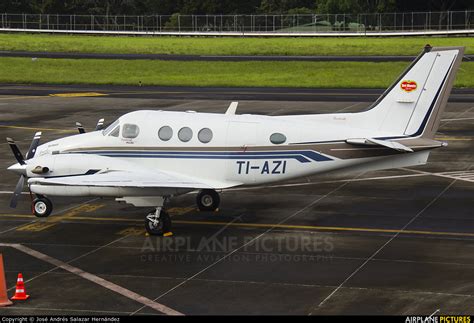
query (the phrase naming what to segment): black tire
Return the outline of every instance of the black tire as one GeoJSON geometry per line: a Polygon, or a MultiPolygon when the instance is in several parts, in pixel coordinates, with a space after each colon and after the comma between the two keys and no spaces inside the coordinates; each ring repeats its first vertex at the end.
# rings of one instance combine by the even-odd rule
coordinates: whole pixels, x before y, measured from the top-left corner
{"type": "Polygon", "coordinates": [[[161,236],[171,231],[171,219],[168,213],[167,212],[162,210],[160,214],[159,222],[157,226],[154,226],[153,222],[145,218],[145,228],[148,234],[156,236],[161,236]]]}
{"type": "Polygon", "coordinates": [[[51,213],[53,209],[53,205],[51,201],[48,198],[44,197],[40,197],[35,199],[34,199],[32,203],[32,209],[35,216],[40,217],[48,217],[51,213]]]}
{"type": "Polygon", "coordinates": [[[220,204],[220,198],[219,194],[214,190],[206,189],[205,190],[201,190],[198,194],[196,198],[196,202],[198,207],[200,211],[216,211],[218,208],[220,204]]]}

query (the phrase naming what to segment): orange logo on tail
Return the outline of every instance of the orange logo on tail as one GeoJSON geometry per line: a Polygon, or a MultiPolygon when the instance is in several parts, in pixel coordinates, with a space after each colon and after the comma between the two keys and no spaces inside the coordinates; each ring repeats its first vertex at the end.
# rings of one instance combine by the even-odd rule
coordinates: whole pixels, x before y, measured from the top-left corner
{"type": "Polygon", "coordinates": [[[411,92],[417,89],[417,83],[415,81],[409,80],[405,80],[401,82],[401,89],[407,92],[411,92]]]}

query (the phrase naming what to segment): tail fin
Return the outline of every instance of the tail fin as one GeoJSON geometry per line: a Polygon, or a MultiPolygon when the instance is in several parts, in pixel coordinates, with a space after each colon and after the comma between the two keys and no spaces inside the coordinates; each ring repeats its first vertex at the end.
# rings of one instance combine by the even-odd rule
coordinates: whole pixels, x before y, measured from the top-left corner
{"type": "Polygon", "coordinates": [[[461,63],[465,47],[458,47],[432,48],[427,45],[424,50],[417,58],[372,106],[370,110],[364,112],[364,119],[370,121],[370,125],[378,130],[395,134],[401,137],[414,137],[433,138],[439,126],[441,115],[444,110],[453,85],[456,73],[461,63]]]}

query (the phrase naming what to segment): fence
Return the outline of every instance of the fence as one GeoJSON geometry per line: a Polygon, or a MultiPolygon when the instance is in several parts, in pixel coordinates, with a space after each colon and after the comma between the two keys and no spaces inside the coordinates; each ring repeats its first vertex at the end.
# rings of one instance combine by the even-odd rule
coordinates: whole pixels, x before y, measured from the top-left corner
{"type": "Polygon", "coordinates": [[[113,16],[95,15],[22,14],[1,14],[0,27],[5,30],[24,29],[33,30],[56,31],[151,32],[156,33],[171,32],[194,33],[262,33],[365,33],[398,32],[417,32],[471,30],[474,26],[474,11],[450,11],[446,12],[422,12],[367,14],[308,14],[286,15],[153,15],[138,16],[118,15],[113,16]]]}

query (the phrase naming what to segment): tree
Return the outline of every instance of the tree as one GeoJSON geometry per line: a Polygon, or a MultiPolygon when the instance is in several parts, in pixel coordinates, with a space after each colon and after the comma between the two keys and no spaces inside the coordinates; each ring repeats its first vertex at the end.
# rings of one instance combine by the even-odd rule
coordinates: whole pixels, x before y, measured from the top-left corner
{"type": "Polygon", "coordinates": [[[402,0],[241,0],[237,1],[233,0],[1,0],[0,5],[0,11],[6,13],[26,13],[33,14],[37,13],[64,14],[127,15],[170,15],[177,12],[184,14],[198,14],[202,15],[209,14],[282,14],[308,11],[306,9],[318,11],[318,13],[347,14],[392,12],[473,10],[474,0],[430,0],[424,1],[402,0]]]}
{"type": "Polygon", "coordinates": [[[298,14],[304,15],[302,14],[312,14],[314,13],[314,9],[310,9],[305,7],[300,7],[302,8],[293,8],[288,10],[287,13],[287,14],[291,15],[298,14]]]}
{"type": "Polygon", "coordinates": [[[336,14],[343,13],[350,14],[367,13],[371,13],[394,12],[396,9],[396,0],[317,0],[317,9],[318,13],[323,13],[336,14]]]}
{"type": "Polygon", "coordinates": [[[260,13],[269,14],[286,14],[289,10],[299,8],[314,8],[315,6],[314,1],[298,0],[262,0],[258,10],[260,13]]]}
{"type": "Polygon", "coordinates": [[[179,13],[176,13],[172,14],[168,21],[164,24],[166,25],[164,26],[167,31],[177,31],[179,26],[179,13]]]}

